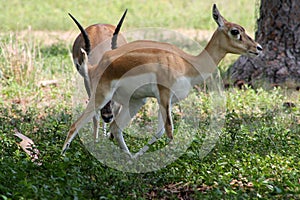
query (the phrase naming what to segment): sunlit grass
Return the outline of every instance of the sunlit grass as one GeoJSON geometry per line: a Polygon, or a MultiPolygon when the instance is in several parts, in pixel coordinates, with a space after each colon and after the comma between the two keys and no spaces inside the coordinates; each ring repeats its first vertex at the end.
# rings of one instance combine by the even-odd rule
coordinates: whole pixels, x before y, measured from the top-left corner
{"type": "Polygon", "coordinates": [[[70,57],[69,48],[66,44],[56,43],[50,46],[42,43],[36,38],[30,34],[22,38],[19,32],[13,32],[3,36],[0,40],[0,69],[1,73],[0,86],[1,90],[0,103],[8,105],[12,102],[25,105],[38,104],[44,105],[51,102],[55,99],[55,101],[68,102],[71,95],[73,66],[70,57]],[[54,80],[55,83],[44,87],[41,83],[50,80],[54,80]]]}
{"type": "Polygon", "coordinates": [[[182,1],[178,0],[150,1],[141,1],[133,0],[119,1],[115,0],[111,1],[99,1],[95,0],[85,1],[65,1],[53,0],[41,1],[29,0],[25,1],[18,0],[0,1],[1,10],[0,19],[2,23],[0,30],[4,31],[15,30],[22,30],[30,27],[34,30],[65,30],[76,29],[73,23],[69,18],[67,14],[69,12],[76,16],[81,23],[85,26],[96,23],[105,23],[116,24],[119,19],[126,8],[128,8],[128,12],[123,28],[126,30],[135,28],[154,27],[193,29],[212,30],[216,27],[211,16],[211,10],[213,2],[217,4],[221,12],[227,19],[243,25],[249,31],[253,32],[255,25],[255,18],[256,0],[247,1],[245,0],[235,2],[231,1],[212,0],[206,1],[182,1]]]}

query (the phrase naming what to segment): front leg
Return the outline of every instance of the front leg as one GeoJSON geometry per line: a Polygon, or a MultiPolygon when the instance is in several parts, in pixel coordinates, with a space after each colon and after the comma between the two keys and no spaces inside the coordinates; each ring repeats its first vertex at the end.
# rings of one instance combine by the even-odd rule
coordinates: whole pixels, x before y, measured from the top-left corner
{"type": "Polygon", "coordinates": [[[153,136],[152,137],[148,142],[147,145],[144,146],[132,157],[136,159],[141,156],[146,152],[147,152],[150,147],[149,146],[153,144],[159,139],[160,139],[163,134],[165,131],[164,125],[164,121],[162,117],[161,112],[158,112],[158,122],[157,133],[153,136]]]}
{"type": "Polygon", "coordinates": [[[173,138],[173,123],[171,113],[171,103],[172,95],[170,89],[169,89],[165,87],[161,86],[159,88],[159,92],[160,96],[159,98],[160,110],[166,133],[168,138],[172,140],[173,138]]]}
{"type": "Polygon", "coordinates": [[[149,148],[149,146],[156,142],[160,138],[166,130],[168,138],[173,139],[173,123],[171,113],[171,92],[170,90],[166,88],[162,88],[160,91],[160,98],[157,99],[159,104],[158,123],[158,129],[156,135],[153,136],[144,147],[143,147],[132,157],[134,158],[138,158],[138,157],[143,155],[149,148]]]}

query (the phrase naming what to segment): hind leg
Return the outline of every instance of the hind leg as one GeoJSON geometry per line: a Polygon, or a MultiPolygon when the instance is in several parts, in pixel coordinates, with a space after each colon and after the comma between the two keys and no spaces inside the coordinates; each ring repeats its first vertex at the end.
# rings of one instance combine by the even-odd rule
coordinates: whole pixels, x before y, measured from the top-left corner
{"type": "Polygon", "coordinates": [[[70,129],[68,133],[62,149],[62,154],[64,154],[69,147],[72,141],[77,134],[80,129],[89,121],[91,120],[91,119],[95,114],[95,113],[94,109],[91,109],[90,103],[89,103],[86,109],[80,117],[72,124],[70,129]]]}
{"type": "Polygon", "coordinates": [[[68,133],[62,149],[62,154],[64,154],[67,149],[70,145],[71,142],[78,133],[79,130],[96,115],[96,111],[101,108],[109,101],[107,97],[100,93],[102,95],[98,95],[97,100],[96,102],[95,100],[95,96],[90,100],[86,108],[81,116],[72,124],[70,129],[68,133]]]}
{"type": "Polygon", "coordinates": [[[136,114],[142,106],[146,103],[146,99],[132,99],[130,100],[129,109],[128,106],[123,105],[119,112],[119,113],[115,118],[111,125],[111,131],[112,135],[116,140],[119,146],[122,150],[130,155],[132,155],[131,154],[127,146],[123,137],[122,131],[123,131],[125,127],[129,124],[131,120],[136,114]]]}
{"type": "MultiPolygon", "coordinates": [[[[93,118],[93,128],[94,142],[98,142],[99,136],[99,130],[100,112],[96,110],[95,115],[93,118]]],[[[88,71],[83,69],[81,71],[81,75],[83,76],[84,80],[84,85],[90,101],[91,95],[91,89],[92,91],[90,80],[88,75],[88,71]]],[[[103,124],[103,130],[105,134],[106,132],[106,126],[104,122],[103,124]]]]}
{"type": "MultiPolygon", "coordinates": [[[[111,107],[111,101],[109,101],[101,110],[101,116],[103,120],[103,125],[102,127],[104,135],[106,135],[107,128],[106,123],[110,123],[112,121],[113,115],[111,107]]],[[[98,142],[99,136],[99,129],[100,115],[100,111],[99,112],[98,110],[93,118],[93,125],[94,141],[97,142],[98,142]]],[[[91,97],[91,90],[92,90],[90,81],[87,70],[82,70],[81,75],[82,75],[84,79],[84,83],[86,91],[90,100],[91,97]]]]}
{"type": "MultiPolygon", "coordinates": [[[[94,116],[93,117],[93,125],[94,141],[97,142],[98,142],[99,138],[99,127],[100,115],[99,111],[96,111],[94,116]]],[[[104,131],[107,129],[103,130],[104,131]]]]}

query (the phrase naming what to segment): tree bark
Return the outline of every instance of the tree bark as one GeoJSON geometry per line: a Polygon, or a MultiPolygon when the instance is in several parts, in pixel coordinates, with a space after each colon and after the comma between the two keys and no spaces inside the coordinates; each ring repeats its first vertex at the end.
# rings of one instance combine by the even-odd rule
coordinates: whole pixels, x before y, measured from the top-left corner
{"type": "Polygon", "coordinates": [[[257,22],[256,41],[262,45],[263,49],[263,54],[255,58],[250,58],[245,56],[241,56],[228,71],[229,74],[233,82],[242,81],[249,84],[258,86],[262,81],[274,84],[289,84],[293,83],[294,86],[300,83],[300,5],[298,1],[292,0],[261,0],[260,11],[260,16],[257,22]]]}

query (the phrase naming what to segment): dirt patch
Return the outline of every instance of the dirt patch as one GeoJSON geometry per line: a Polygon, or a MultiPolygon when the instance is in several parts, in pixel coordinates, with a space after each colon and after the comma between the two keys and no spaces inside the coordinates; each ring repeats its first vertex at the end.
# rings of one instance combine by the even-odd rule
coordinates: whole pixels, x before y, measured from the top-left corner
{"type": "MultiPolygon", "coordinates": [[[[75,39],[79,33],[80,32],[76,30],[66,31],[38,31],[29,29],[21,31],[8,33],[15,35],[18,40],[34,40],[39,43],[46,45],[50,45],[58,43],[66,43],[67,45],[72,44],[75,39]]],[[[208,41],[213,33],[213,31],[204,30],[184,29],[178,29],[174,30],[185,35],[194,40],[201,41],[208,41]]],[[[0,35],[7,35],[7,33],[3,33],[0,35]]]]}
{"type": "Polygon", "coordinates": [[[187,29],[177,29],[179,30],[175,30],[182,34],[186,35],[192,39],[198,41],[208,41],[211,37],[214,31],[207,30],[203,30],[187,29]]]}
{"type": "Polygon", "coordinates": [[[50,45],[58,43],[62,43],[71,44],[75,39],[79,33],[78,33],[74,31],[35,31],[28,29],[30,30],[25,30],[18,32],[15,33],[18,40],[23,40],[33,39],[45,45],[50,45]]]}

